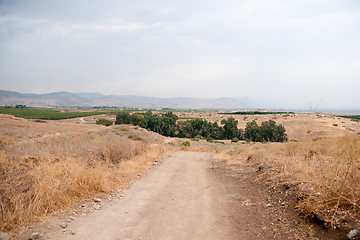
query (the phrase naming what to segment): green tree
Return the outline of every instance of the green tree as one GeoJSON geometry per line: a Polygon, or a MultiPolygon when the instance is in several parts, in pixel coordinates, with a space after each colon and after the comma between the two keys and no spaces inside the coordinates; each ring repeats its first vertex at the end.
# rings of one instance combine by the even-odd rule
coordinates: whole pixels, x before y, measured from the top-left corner
{"type": "Polygon", "coordinates": [[[270,120],[268,121],[262,122],[261,126],[258,126],[258,125],[255,121],[249,122],[246,125],[244,136],[246,140],[247,139],[257,142],[269,142],[267,141],[276,142],[280,142],[287,141],[287,136],[285,132],[285,128],[281,125],[276,125],[276,121],[270,120]]]}
{"type": "Polygon", "coordinates": [[[231,139],[238,136],[239,131],[237,125],[238,127],[238,121],[233,118],[227,118],[229,119],[224,119],[220,122],[225,126],[223,126],[224,130],[224,138],[227,139],[231,139]]]}
{"type": "Polygon", "coordinates": [[[148,121],[145,117],[144,114],[141,114],[137,113],[132,115],[131,116],[131,124],[136,125],[134,126],[139,126],[143,128],[147,128],[148,126],[148,121]]]}
{"type": "Polygon", "coordinates": [[[261,134],[260,128],[259,127],[255,120],[251,121],[253,122],[248,122],[246,125],[245,131],[244,135],[245,139],[251,139],[249,140],[259,142],[263,141],[261,134]]]}
{"type": "Polygon", "coordinates": [[[109,120],[102,118],[98,120],[97,119],[96,124],[107,126],[109,126],[113,124],[113,122],[109,120]]]}
{"type": "Polygon", "coordinates": [[[221,140],[219,139],[223,139],[224,131],[224,129],[220,126],[219,126],[217,122],[213,122],[215,123],[210,124],[210,137],[214,139],[221,140]]]}
{"type": "Polygon", "coordinates": [[[118,113],[116,117],[116,121],[115,124],[130,124],[131,122],[131,114],[130,116],[129,112],[121,111],[123,112],[118,113]]]}
{"type": "Polygon", "coordinates": [[[193,128],[190,121],[183,121],[178,123],[178,132],[177,136],[181,138],[192,138],[193,136],[193,128]]]}
{"type": "Polygon", "coordinates": [[[165,136],[169,136],[174,137],[177,129],[176,121],[178,120],[178,117],[171,112],[166,112],[168,113],[162,114],[160,125],[161,130],[160,134],[164,135],[165,136]]]}

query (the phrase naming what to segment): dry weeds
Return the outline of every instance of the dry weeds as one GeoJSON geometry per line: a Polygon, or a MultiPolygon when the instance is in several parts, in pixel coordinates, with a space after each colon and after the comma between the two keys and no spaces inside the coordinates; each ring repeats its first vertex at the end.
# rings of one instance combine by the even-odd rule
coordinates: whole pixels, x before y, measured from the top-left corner
{"type": "Polygon", "coordinates": [[[336,227],[354,221],[360,223],[360,137],[357,135],[349,135],[347,136],[335,137],[314,141],[297,142],[264,144],[238,145],[236,148],[228,149],[221,151],[220,158],[227,158],[231,162],[253,163],[268,169],[260,177],[283,184],[286,182],[291,184],[297,186],[298,202],[297,210],[301,213],[307,216],[314,217],[323,221],[326,226],[336,227]]]}
{"type": "MultiPolygon", "coordinates": [[[[150,168],[156,159],[160,159],[163,153],[170,148],[160,144],[150,144],[143,141],[133,141],[123,136],[116,135],[99,126],[100,131],[78,131],[77,125],[73,125],[73,132],[68,132],[71,127],[67,126],[64,133],[35,138],[28,137],[28,139],[20,138],[21,142],[13,140],[7,143],[0,151],[0,231],[7,231],[32,222],[50,213],[65,210],[75,203],[104,192],[108,192],[126,186],[130,180],[136,178],[139,172],[143,173],[150,168]]],[[[39,130],[26,120],[25,124],[21,122],[10,130],[1,130],[5,132],[13,132],[17,134],[26,131],[26,126],[30,125],[35,129],[39,130]]],[[[58,128],[49,132],[56,132],[62,127],[58,128]]]]}

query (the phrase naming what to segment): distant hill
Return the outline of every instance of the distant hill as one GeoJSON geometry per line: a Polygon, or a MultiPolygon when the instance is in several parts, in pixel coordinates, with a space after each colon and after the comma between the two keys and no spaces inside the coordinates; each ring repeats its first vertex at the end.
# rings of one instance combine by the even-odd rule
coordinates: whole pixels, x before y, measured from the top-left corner
{"type": "Polygon", "coordinates": [[[255,107],[254,105],[255,101],[245,98],[236,99],[232,98],[213,98],[209,99],[193,98],[160,98],[125,95],[121,96],[111,95],[104,95],[100,93],[79,93],[59,92],[44,94],[22,93],[11,91],[0,90],[0,105],[3,106],[7,105],[12,106],[21,104],[29,106],[67,107],[79,106],[80,107],[92,107],[107,106],[122,107],[143,108],[160,109],[164,108],[179,109],[234,109],[255,107]]]}

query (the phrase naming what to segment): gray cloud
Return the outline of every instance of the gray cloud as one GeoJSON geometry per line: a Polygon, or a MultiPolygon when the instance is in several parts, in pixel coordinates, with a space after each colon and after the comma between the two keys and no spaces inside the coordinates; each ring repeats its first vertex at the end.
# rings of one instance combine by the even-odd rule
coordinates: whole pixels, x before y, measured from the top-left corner
{"type": "Polygon", "coordinates": [[[78,91],[96,91],[108,94],[127,94],[162,97],[186,96],[191,97],[249,97],[265,100],[277,107],[307,108],[309,104],[320,102],[322,108],[359,108],[358,94],[360,71],[360,31],[360,4],[356,1],[295,0],[285,1],[276,0],[244,1],[180,1],[176,2],[162,1],[74,1],[42,0],[28,1],[0,1],[0,74],[1,88],[23,92],[78,91]]]}

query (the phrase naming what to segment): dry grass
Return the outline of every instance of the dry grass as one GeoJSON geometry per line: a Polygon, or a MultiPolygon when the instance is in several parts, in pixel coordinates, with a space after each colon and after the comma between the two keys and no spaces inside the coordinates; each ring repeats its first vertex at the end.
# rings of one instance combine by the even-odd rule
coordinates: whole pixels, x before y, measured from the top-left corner
{"type": "Polygon", "coordinates": [[[227,159],[232,163],[254,163],[263,167],[262,169],[268,169],[260,176],[279,184],[290,183],[296,186],[297,195],[299,200],[297,210],[307,216],[316,217],[325,223],[325,225],[334,227],[338,226],[348,219],[352,219],[360,223],[360,136],[356,135],[347,135],[349,136],[333,137],[317,141],[293,142],[282,144],[277,143],[267,144],[236,145],[238,147],[227,149],[223,149],[218,157],[223,159],[227,159]]]}
{"type": "MultiPolygon", "coordinates": [[[[117,135],[100,126],[96,132],[88,131],[78,131],[78,125],[73,125],[73,131],[36,138],[21,138],[21,142],[13,140],[4,145],[0,151],[0,231],[7,231],[32,222],[54,211],[65,210],[75,203],[104,192],[108,192],[126,186],[130,180],[136,178],[139,172],[145,172],[150,168],[155,160],[160,158],[170,148],[162,145],[130,140],[126,137],[117,135]]],[[[42,132],[25,120],[25,124],[19,123],[17,128],[13,127],[12,132],[20,134],[26,130],[26,126],[30,125],[37,131],[42,132]]],[[[58,132],[61,127],[49,132],[58,132]]],[[[70,126],[64,128],[69,131],[70,126]]],[[[7,134],[1,135],[6,138],[7,134]]]]}
{"type": "Polygon", "coordinates": [[[17,143],[23,141],[40,138],[45,136],[54,135],[58,133],[72,132],[76,131],[77,132],[93,130],[98,128],[94,125],[85,125],[69,123],[61,121],[48,121],[38,122],[35,120],[26,120],[17,118],[7,115],[0,114],[0,138],[7,144],[12,144],[17,143]]]}
{"type": "Polygon", "coordinates": [[[307,215],[318,217],[326,223],[334,226],[339,225],[344,218],[350,216],[360,220],[360,138],[357,136],[344,136],[315,142],[297,143],[292,143],[287,145],[282,153],[288,156],[284,162],[277,162],[278,166],[282,169],[282,173],[292,174],[296,180],[304,184],[299,195],[300,201],[298,206],[298,210],[307,215]]]}

